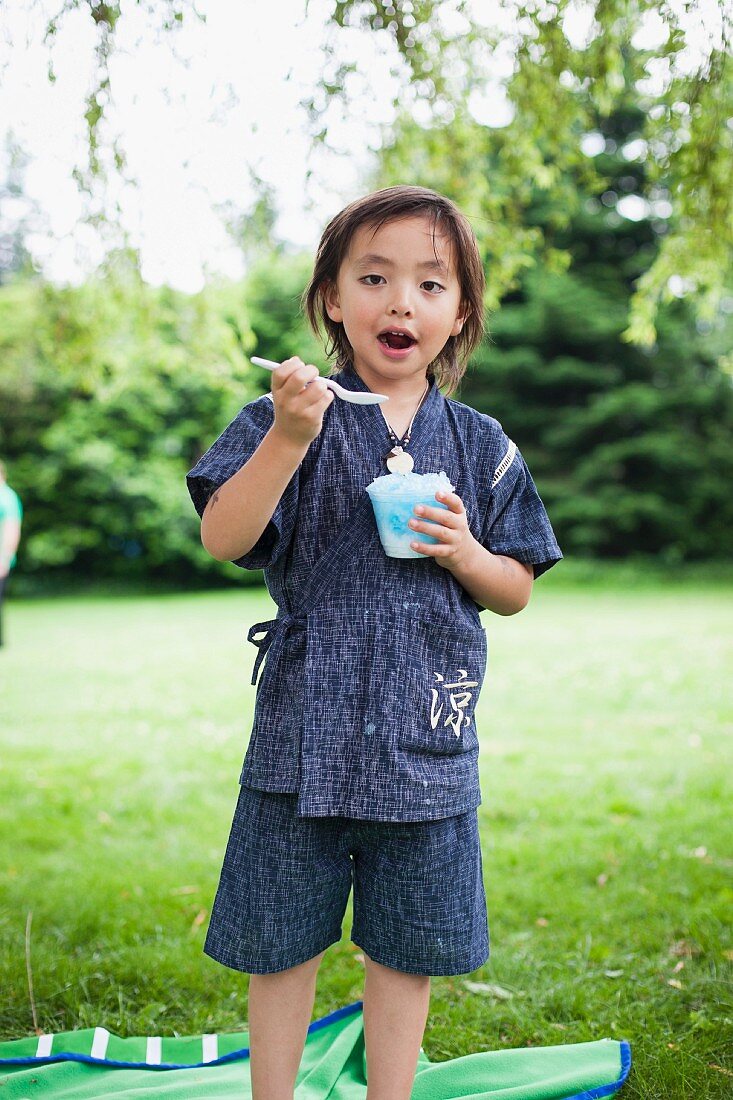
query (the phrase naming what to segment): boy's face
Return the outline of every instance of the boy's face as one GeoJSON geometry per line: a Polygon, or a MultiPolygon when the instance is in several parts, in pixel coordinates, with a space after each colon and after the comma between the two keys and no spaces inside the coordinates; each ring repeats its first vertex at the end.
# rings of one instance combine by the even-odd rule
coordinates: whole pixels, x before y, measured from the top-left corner
{"type": "Polygon", "coordinates": [[[448,339],[461,331],[464,319],[460,306],[461,292],[448,236],[433,236],[430,220],[419,216],[387,222],[376,231],[370,226],[360,226],[352,238],[348,254],[342,262],[335,287],[329,287],[324,297],[328,315],[333,321],[342,323],[354,353],[354,366],[370,388],[375,389],[386,382],[414,379],[423,386],[427,367],[441,351],[448,339]]]}

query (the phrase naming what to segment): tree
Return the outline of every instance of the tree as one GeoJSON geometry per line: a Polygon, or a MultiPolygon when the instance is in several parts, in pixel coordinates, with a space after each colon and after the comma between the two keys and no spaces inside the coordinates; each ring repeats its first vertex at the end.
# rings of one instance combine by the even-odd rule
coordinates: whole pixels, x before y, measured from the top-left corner
{"type": "MultiPolygon", "coordinates": [[[[733,388],[719,361],[733,334],[732,323],[696,324],[688,302],[678,299],[659,309],[657,342],[653,349],[629,346],[621,340],[633,285],[654,260],[659,246],[653,218],[626,219],[616,211],[618,195],[634,196],[644,190],[644,168],[621,155],[628,137],[638,127],[638,111],[628,107],[603,122],[604,152],[596,160],[603,182],[597,196],[573,186],[580,200],[576,214],[552,239],[572,258],[567,272],[553,271],[541,262],[526,273],[492,319],[490,338],[478,352],[461,388],[460,399],[499,418],[527,457],[564,549],[569,553],[599,557],[658,556],[669,562],[721,556],[733,532],[733,508],[728,487],[733,476],[733,388]]],[[[527,214],[528,224],[550,231],[554,211],[546,194],[539,191],[527,214]]]]}
{"type": "MultiPolygon", "coordinates": [[[[278,362],[298,354],[305,362],[323,363],[324,348],[311,331],[300,310],[300,298],[312,272],[312,255],[305,253],[290,255],[284,252],[263,254],[252,268],[245,282],[244,292],[251,326],[256,341],[253,353],[278,362]]],[[[261,380],[262,392],[270,389],[270,381],[264,376],[261,380]]]]}
{"type": "Polygon", "coordinates": [[[486,25],[487,6],[463,0],[448,5],[439,0],[333,0],[334,31],[326,44],[322,86],[307,102],[316,137],[327,144],[329,134],[318,124],[333,95],[342,98],[345,112],[350,108],[349,77],[355,67],[351,55],[343,57],[338,29],[360,29],[394,52],[400,124],[426,129],[432,163],[441,156],[448,160],[449,194],[460,193],[471,214],[484,221],[498,237],[490,305],[495,305],[541,257],[556,267],[569,258],[558,254],[539,228],[526,225],[525,214],[536,190],[545,191],[555,211],[552,229],[565,225],[575,203],[566,182],[575,171],[592,187],[592,169],[583,153],[583,141],[598,130],[599,122],[634,95],[643,111],[637,132],[629,137],[644,161],[648,204],[668,207],[669,231],[655,258],[636,285],[624,339],[649,346],[655,339],[654,319],[660,304],[671,302],[675,280],[680,280],[700,317],[711,320],[730,275],[733,238],[733,194],[729,182],[733,134],[729,122],[733,107],[733,81],[730,63],[732,16],[728,4],[708,5],[704,24],[696,14],[696,4],[676,5],[666,0],[601,0],[581,7],[571,0],[526,0],[489,6],[498,26],[486,25]],[[485,145],[495,149],[497,176],[488,180],[470,163],[477,141],[477,118],[505,93],[512,119],[501,129],[485,126],[485,145]],[[709,33],[704,47],[692,47],[692,31],[709,33]],[[653,49],[635,45],[652,34],[658,37],[653,49]],[[495,76],[505,69],[509,74],[503,82],[495,76]]]}
{"type": "MultiPolygon", "coordinates": [[[[729,173],[733,134],[729,126],[733,84],[730,62],[732,17],[727,0],[701,4],[651,0],[506,0],[490,5],[471,0],[333,0],[324,29],[324,62],[319,87],[305,100],[314,140],[328,146],[329,132],[323,118],[340,99],[347,117],[352,101],[350,77],[358,70],[351,47],[355,31],[371,37],[393,57],[397,79],[396,108],[423,123],[450,123],[455,138],[445,148],[460,153],[465,129],[471,130],[493,100],[506,98],[512,119],[502,131],[501,181],[482,181],[472,172],[472,211],[504,235],[501,261],[494,271],[495,302],[514,287],[522,273],[542,258],[557,264],[565,261],[537,229],[530,231],[523,222],[532,189],[541,188],[556,200],[557,219],[563,218],[567,170],[584,166],[581,143],[624,98],[632,84],[638,91],[645,115],[635,140],[645,161],[649,204],[668,204],[670,231],[653,264],[636,285],[625,340],[653,345],[657,308],[671,299],[670,281],[680,280],[700,316],[711,319],[730,274],[733,213],[729,173]],[[692,45],[692,29],[708,37],[699,48],[692,45]],[[653,45],[638,49],[633,43],[646,38],[653,45]]],[[[49,78],[53,80],[53,41],[71,15],[84,11],[94,26],[96,69],[85,112],[89,164],[77,166],[75,175],[80,188],[89,194],[106,173],[125,173],[124,138],[105,129],[106,113],[112,91],[112,64],[120,22],[128,17],[118,0],[60,0],[58,11],[48,22],[49,78]]],[[[191,0],[136,0],[135,11],[142,9],[175,50],[175,31],[187,22],[206,19],[191,0]]],[[[89,215],[98,221],[108,215],[100,203],[89,215]]]]}
{"type": "Polygon", "coordinates": [[[184,475],[244,404],[256,396],[242,351],[251,349],[252,338],[240,289],[230,284],[189,295],[167,288],[151,289],[140,278],[136,256],[123,253],[109,257],[104,273],[82,286],[60,288],[42,281],[17,281],[0,288],[0,451],[12,469],[13,483],[25,503],[24,538],[19,570],[38,577],[71,570],[85,576],[192,578],[231,575],[231,568],[215,562],[201,549],[198,520],[185,490],[184,475]]]}
{"type": "Polygon", "coordinates": [[[5,136],[5,147],[7,163],[6,179],[0,186],[0,286],[14,276],[30,276],[36,271],[26,243],[28,234],[39,227],[43,218],[37,206],[25,193],[25,173],[28,163],[28,158],[12,133],[8,131],[5,136]]]}

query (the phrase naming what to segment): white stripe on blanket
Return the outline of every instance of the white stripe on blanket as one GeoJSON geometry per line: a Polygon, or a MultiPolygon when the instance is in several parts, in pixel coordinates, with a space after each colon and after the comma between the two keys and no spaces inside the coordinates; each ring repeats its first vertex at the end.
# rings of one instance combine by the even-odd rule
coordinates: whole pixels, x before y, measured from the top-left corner
{"type": "Polygon", "coordinates": [[[218,1036],[215,1034],[206,1034],[202,1036],[202,1062],[207,1063],[216,1060],[218,1056],[218,1036]]]}
{"type": "Polygon", "coordinates": [[[162,1057],[162,1039],[159,1035],[152,1037],[148,1037],[146,1043],[146,1063],[150,1065],[160,1065],[162,1057]]]}
{"type": "Polygon", "coordinates": [[[50,1055],[52,1047],[54,1035],[52,1034],[44,1034],[39,1036],[36,1053],[36,1057],[46,1057],[50,1055]]]}
{"type": "Polygon", "coordinates": [[[93,1040],[91,1050],[91,1057],[101,1059],[105,1059],[110,1033],[104,1027],[95,1027],[93,1040]]]}

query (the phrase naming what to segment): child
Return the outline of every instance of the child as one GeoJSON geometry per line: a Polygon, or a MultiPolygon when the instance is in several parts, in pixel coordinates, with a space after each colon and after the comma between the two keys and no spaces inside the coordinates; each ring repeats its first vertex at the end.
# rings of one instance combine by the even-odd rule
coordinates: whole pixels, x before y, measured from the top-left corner
{"type": "Polygon", "coordinates": [[[213,557],[263,572],[279,615],[250,629],[249,638],[258,649],[252,683],[267,653],[257,691],[253,728],[240,779],[240,792],[204,950],[224,965],[250,973],[249,1006],[252,1087],[255,1100],[291,1098],[315,998],[316,970],[327,947],[341,938],[341,923],[354,880],[353,942],[365,953],[364,1020],[369,1100],[409,1098],[430,1002],[430,976],[471,973],[490,956],[478,826],[478,740],[473,716],[486,665],[486,639],[478,612],[512,615],[527,605],[534,579],[563,557],[524,460],[496,420],[440,393],[453,392],[483,331],[483,271],[472,228],[451,201],[425,188],[401,186],[378,191],[348,205],[325,229],[303,305],[315,330],[323,323],[336,359],[334,378],[348,390],[386,393],[388,403],[363,406],[336,399],[315,367],[291,357],[272,373],[272,392],[246,405],[188,475],[188,487],[202,522],[202,542],[213,557]],[[384,555],[365,486],[388,471],[386,458],[402,451],[412,457],[416,472],[446,472],[456,491],[444,495],[445,508],[425,508],[413,523],[419,560],[384,555]],[[420,533],[435,535],[435,545],[420,541],[420,533]]]}

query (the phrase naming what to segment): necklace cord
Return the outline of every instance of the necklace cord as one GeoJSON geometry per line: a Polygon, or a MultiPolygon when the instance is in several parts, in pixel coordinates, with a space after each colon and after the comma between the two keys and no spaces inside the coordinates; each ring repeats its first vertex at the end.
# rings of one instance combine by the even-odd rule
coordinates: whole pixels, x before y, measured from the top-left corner
{"type": "Polygon", "coordinates": [[[425,388],[415,411],[408,426],[405,436],[400,440],[387,420],[386,416],[380,406],[383,415],[386,423],[391,441],[405,447],[409,444],[413,423],[429,389],[429,382],[426,380],[425,388]]]}

